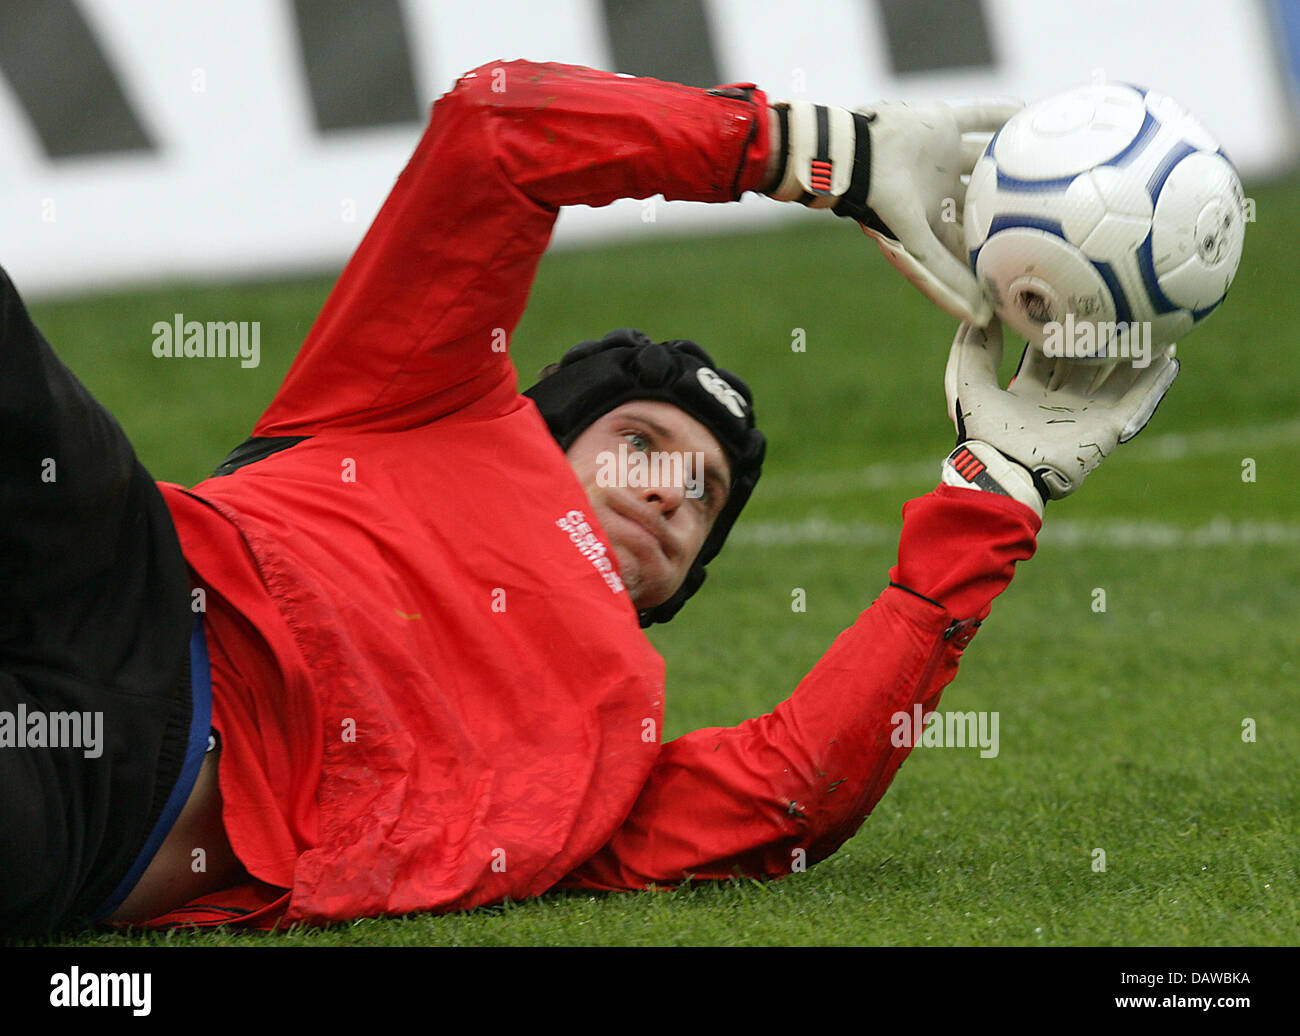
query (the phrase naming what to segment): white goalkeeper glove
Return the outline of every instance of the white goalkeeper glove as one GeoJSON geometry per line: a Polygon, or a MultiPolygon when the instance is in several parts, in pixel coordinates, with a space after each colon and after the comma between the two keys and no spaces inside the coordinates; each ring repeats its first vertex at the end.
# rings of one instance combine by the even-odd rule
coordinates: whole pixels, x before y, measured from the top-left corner
{"type": "Polygon", "coordinates": [[[877,242],[887,260],[934,302],[957,319],[979,325],[987,324],[993,313],[969,267],[965,253],[962,219],[967,178],[995,131],[1023,105],[990,101],[957,105],[881,103],[855,111],[800,102],[774,106],[781,130],[783,155],[770,196],[782,200],[795,201],[857,220],[877,242]]]}
{"type": "Polygon", "coordinates": [[[957,330],[944,378],[948,409],[958,433],[958,446],[943,466],[943,482],[1005,493],[1033,507],[1041,517],[1044,501],[1069,496],[1118,444],[1128,441],[1144,428],[1180,370],[1173,345],[1167,346],[1145,368],[1123,361],[1095,365],[1065,358],[1050,358],[1034,347],[1027,347],[1016,375],[1006,390],[1000,387],[998,372],[1003,350],[1001,325],[995,319],[986,329],[965,324],[957,330]]]}

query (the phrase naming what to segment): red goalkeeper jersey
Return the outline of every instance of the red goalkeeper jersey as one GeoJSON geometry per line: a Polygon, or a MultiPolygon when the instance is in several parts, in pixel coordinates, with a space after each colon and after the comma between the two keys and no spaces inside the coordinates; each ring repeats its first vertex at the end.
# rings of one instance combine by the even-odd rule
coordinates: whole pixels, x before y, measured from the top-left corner
{"type": "Polygon", "coordinates": [[[978,620],[1032,549],[1039,520],[1024,506],[990,494],[944,487],[908,506],[893,585],[844,632],[789,699],[768,716],[663,742],[664,665],[644,634],[583,490],[532,403],[520,395],[505,344],[519,317],[560,207],[636,196],[726,202],[757,186],[768,156],[766,100],[760,91],[710,91],[565,66],[515,62],[479,68],[439,101],[417,150],[325,306],[255,435],[308,437],[262,460],[188,490],[162,483],[187,558],[205,592],[225,824],[233,848],[256,882],[191,904],[153,923],[323,921],[424,910],[445,911],[537,895],[555,887],[624,888],[738,874],[775,877],[830,854],[862,824],[909,750],[890,743],[892,714],[934,706],[978,620]]]}

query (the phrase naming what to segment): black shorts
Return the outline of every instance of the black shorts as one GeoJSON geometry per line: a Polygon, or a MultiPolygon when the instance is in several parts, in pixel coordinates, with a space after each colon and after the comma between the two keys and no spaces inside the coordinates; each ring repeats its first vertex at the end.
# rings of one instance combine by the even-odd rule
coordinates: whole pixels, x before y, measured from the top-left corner
{"type": "Polygon", "coordinates": [[[159,491],[114,419],[61,363],[31,321],[8,276],[0,269],[0,935],[38,934],[82,925],[113,910],[134,884],[192,787],[208,734],[207,702],[195,703],[190,676],[191,638],[202,648],[190,602],[190,577],[171,518],[159,491]]]}

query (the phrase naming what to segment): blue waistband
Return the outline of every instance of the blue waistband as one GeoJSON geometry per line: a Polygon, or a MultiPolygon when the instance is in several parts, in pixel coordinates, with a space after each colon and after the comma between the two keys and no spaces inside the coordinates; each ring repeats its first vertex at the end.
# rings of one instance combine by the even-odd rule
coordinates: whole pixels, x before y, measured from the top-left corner
{"type": "Polygon", "coordinates": [[[193,707],[186,753],[180,773],[159,817],[135,861],[119,885],[94,912],[92,919],[97,922],[116,910],[139,881],[178,818],[195,784],[208,747],[211,724],[211,676],[201,614],[196,614],[190,641],[190,664],[193,707]]]}

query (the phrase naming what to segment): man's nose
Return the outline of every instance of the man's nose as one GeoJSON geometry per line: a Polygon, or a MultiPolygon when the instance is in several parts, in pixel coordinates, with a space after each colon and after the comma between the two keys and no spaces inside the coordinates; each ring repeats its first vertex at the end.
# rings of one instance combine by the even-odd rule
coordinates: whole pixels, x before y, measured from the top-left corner
{"type": "Polygon", "coordinates": [[[644,487],[638,491],[643,501],[659,509],[666,515],[671,515],[682,503],[685,497],[685,486],[669,484],[668,485],[644,487]]]}

